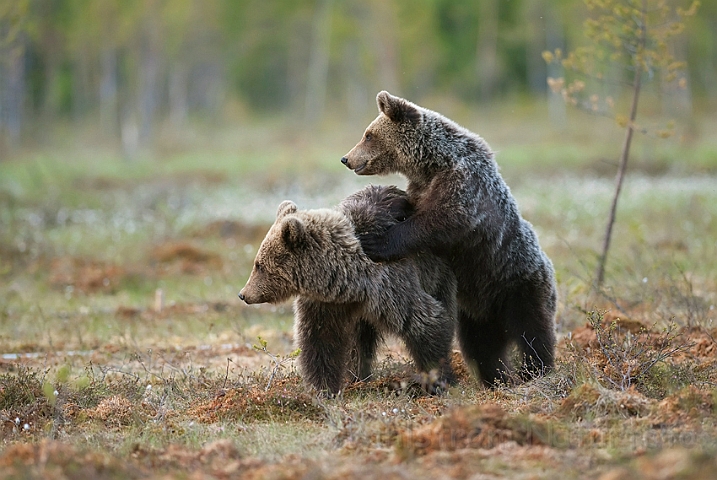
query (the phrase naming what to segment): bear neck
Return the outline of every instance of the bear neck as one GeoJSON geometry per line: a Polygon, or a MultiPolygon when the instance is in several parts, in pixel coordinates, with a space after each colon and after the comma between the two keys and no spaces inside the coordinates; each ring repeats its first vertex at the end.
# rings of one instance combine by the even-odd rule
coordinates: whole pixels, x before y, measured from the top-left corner
{"type": "Polygon", "coordinates": [[[434,112],[427,110],[423,116],[423,120],[415,132],[416,141],[411,148],[404,152],[405,160],[399,172],[404,175],[413,183],[422,184],[430,181],[436,173],[455,168],[460,163],[469,162],[483,168],[496,169],[493,152],[483,138],[452,121],[434,112]]]}
{"type": "Polygon", "coordinates": [[[312,240],[311,251],[303,255],[304,260],[295,274],[299,294],[317,301],[335,303],[348,303],[365,301],[367,294],[367,284],[377,275],[371,267],[373,263],[363,254],[352,223],[346,215],[336,209],[320,209],[303,212],[312,240]],[[312,272],[311,276],[306,274],[312,272]]]}

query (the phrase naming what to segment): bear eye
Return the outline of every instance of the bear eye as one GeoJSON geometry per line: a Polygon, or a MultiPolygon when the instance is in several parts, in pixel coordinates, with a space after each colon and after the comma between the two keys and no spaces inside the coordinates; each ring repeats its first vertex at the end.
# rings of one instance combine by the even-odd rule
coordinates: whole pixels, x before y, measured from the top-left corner
{"type": "Polygon", "coordinates": [[[365,136],[365,141],[370,141],[372,137],[372,135],[370,133],[366,133],[365,136]]]}
{"type": "Polygon", "coordinates": [[[263,270],[263,266],[258,262],[257,261],[254,265],[254,268],[259,272],[261,272],[263,270]]]}

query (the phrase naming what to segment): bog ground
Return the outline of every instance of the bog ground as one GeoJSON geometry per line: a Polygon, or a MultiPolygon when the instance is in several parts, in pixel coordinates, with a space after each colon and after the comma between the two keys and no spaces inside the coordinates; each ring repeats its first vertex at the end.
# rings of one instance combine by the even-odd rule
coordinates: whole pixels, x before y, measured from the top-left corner
{"type": "Polygon", "coordinates": [[[713,323],[717,315],[717,149],[706,140],[689,143],[639,143],[620,204],[605,292],[598,294],[589,289],[607,215],[617,144],[589,140],[601,124],[583,124],[555,134],[527,127],[541,124],[524,112],[502,112],[517,121],[494,123],[466,122],[498,150],[498,161],[526,219],[533,223],[556,268],[560,298],[557,326],[560,341],[556,371],[531,383],[486,390],[467,374],[458,353],[453,357],[461,382],[443,396],[427,396],[411,382],[412,367],[399,342],[388,340],[371,381],[347,387],[337,399],[318,398],[302,384],[293,362],[291,305],[247,307],[235,297],[247,278],[254,255],[282,199],[293,199],[302,209],[330,205],[367,183],[405,183],[399,178],[356,178],[338,160],[358,139],[362,130],[327,131],[317,139],[268,124],[213,138],[211,148],[171,151],[127,161],[103,150],[69,147],[28,153],[0,164],[0,478],[460,478],[712,478],[717,467],[717,328],[713,323]]]}

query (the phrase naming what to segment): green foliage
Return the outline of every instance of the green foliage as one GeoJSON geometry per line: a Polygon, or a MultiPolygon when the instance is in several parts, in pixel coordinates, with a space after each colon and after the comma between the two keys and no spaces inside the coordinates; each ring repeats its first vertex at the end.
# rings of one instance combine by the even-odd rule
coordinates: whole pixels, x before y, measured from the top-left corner
{"type": "Polygon", "coordinates": [[[0,2],[0,48],[13,44],[23,32],[29,28],[28,21],[28,16],[30,3],[29,0],[15,0],[13,1],[6,1],[0,2]]]}
{"type": "Polygon", "coordinates": [[[265,390],[269,390],[273,381],[279,371],[280,372],[288,364],[298,357],[302,349],[297,349],[286,355],[279,355],[272,353],[268,350],[268,342],[260,336],[258,337],[259,345],[254,344],[253,348],[258,351],[262,352],[271,358],[273,366],[270,376],[269,376],[265,390]]]}
{"type": "Polygon", "coordinates": [[[33,404],[37,401],[43,399],[43,387],[45,374],[19,365],[17,373],[5,373],[0,376],[0,404],[0,410],[11,410],[21,408],[33,404]]]}
{"type": "Polygon", "coordinates": [[[676,393],[691,385],[696,386],[709,385],[709,381],[710,369],[700,365],[695,362],[687,362],[677,363],[666,361],[662,361],[657,363],[642,376],[640,380],[640,390],[647,396],[651,398],[662,399],[668,396],[676,393]]]}
{"type": "MultiPolygon", "coordinates": [[[[565,69],[577,73],[580,77],[567,84],[564,78],[548,78],[548,84],[553,91],[561,94],[566,102],[593,112],[612,116],[618,125],[626,131],[619,162],[614,193],[594,282],[596,288],[601,288],[605,277],[605,267],[615,221],[618,202],[629,156],[634,131],[638,130],[647,133],[647,129],[637,125],[636,120],[643,80],[653,78],[656,73],[661,73],[665,82],[673,82],[685,67],[684,62],[676,61],[668,46],[667,40],[684,30],[682,18],[695,15],[700,1],[694,0],[690,8],[673,10],[665,0],[630,0],[585,0],[589,10],[594,11],[596,16],[585,21],[584,32],[590,44],[576,49],[563,58],[563,51],[544,52],[543,57],[547,63],[560,62],[565,69]],[[629,108],[625,113],[615,113],[615,102],[610,94],[602,99],[599,94],[588,88],[583,78],[593,79],[601,83],[625,83],[630,87],[631,97],[629,108]],[[616,72],[613,79],[612,71],[616,72]]],[[[658,129],[656,135],[663,138],[672,136],[671,129],[658,129]]],[[[681,89],[687,85],[685,77],[677,82],[681,89]]]]}
{"type": "MultiPolygon", "coordinates": [[[[0,3],[0,49],[4,44],[25,57],[23,87],[16,92],[28,99],[22,121],[102,116],[102,127],[116,135],[133,116],[144,124],[168,115],[180,119],[189,114],[217,117],[240,114],[248,107],[254,111],[304,111],[315,65],[309,61],[315,55],[323,55],[318,76],[324,77],[326,106],[370,108],[372,94],[385,87],[413,97],[450,93],[462,100],[491,99],[513,92],[542,93],[545,68],[539,61],[539,52],[549,46],[545,36],[547,30],[563,43],[571,44],[580,32],[580,13],[570,0],[557,2],[412,0],[323,2],[312,0],[261,2],[257,0],[178,0],[174,1],[60,0],[37,2],[19,0],[0,3]],[[329,4],[328,34],[325,46],[315,40],[320,7],[329,4]]],[[[564,59],[576,67],[589,67],[582,63],[593,47],[604,60],[625,60],[631,52],[613,48],[618,40],[634,47],[639,29],[632,17],[633,3],[590,0],[595,16],[585,25],[593,45],[564,59]]],[[[666,62],[666,41],[681,30],[679,21],[670,20],[663,29],[657,25],[648,32],[660,58],[645,56],[642,60],[647,68],[659,63],[674,75],[684,66],[677,62],[666,62]]],[[[715,61],[715,52],[708,49],[715,42],[709,16],[685,32],[709,65],[715,61]]],[[[708,91],[715,76],[709,72],[700,75],[695,66],[690,77],[697,88],[708,91]]],[[[649,15],[659,19],[668,8],[666,2],[649,1],[657,6],[649,15]]],[[[694,15],[693,7],[675,12],[681,18],[694,15]]],[[[0,77],[0,92],[11,87],[0,77]]],[[[714,7],[706,9],[714,20],[714,7]]],[[[3,54],[2,64],[11,57],[3,54]]]]}
{"type": "MultiPolygon", "coordinates": [[[[548,63],[559,63],[573,78],[548,78],[548,84],[552,91],[561,94],[567,103],[594,113],[611,116],[620,127],[635,126],[626,113],[622,113],[612,94],[600,94],[601,85],[625,85],[633,87],[635,83],[658,76],[665,84],[674,83],[681,89],[687,88],[686,62],[676,59],[670,40],[685,30],[685,20],[695,15],[700,4],[699,0],[694,0],[688,9],[672,8],[666,0],[584,0],[592,16],[585,21],[583,26],[587,44],[567,53],[559,49],[543,52],[543,58],[548,63]],[[646,75],[637,75],[638,70],[646,75]]],[[[656,134],[660,137],[670,136],[673,124],[668,124],[667,128],[658,130],[656,134]]],[[[645,128],[637,128],[646,132],[645,128]]]]}

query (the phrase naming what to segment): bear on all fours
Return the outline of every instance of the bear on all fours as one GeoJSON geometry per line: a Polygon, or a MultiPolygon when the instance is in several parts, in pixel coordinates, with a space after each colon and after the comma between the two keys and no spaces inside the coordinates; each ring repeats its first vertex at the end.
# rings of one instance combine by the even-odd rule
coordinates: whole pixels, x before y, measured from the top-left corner
{"type": "Polygon", "coordinates": [[[382,91],[376,96],[380,114],[367,128],[360,142],[340,160],[358,175],[403,174],[408,180],[407,192],[414,211],[411,216],[385,230],[360,236],[363,252],[376,261],[400,258],[423,251],[433,252],[448,262],[457,278],[458,320],[458,339],[465,360],[478,373],[485,384],[491,386],[509,378],[508,346],[517,344],[524,361],[518,372],[525,379],[544,373],[554,365],[556,289],[552,263],[541,249],[531,224],[522,218],[514,198],[499,172],[492,150],[481,137],[438,113],[382,91]]]}
{"type": "Polygon", "coordinates": [[[411,212],[406,193],[395,187],[368,186],[349,196],[336,208],[301,210],[291,201],[285,201],[279,206],[275,222],[260,245],[249,279],[238,296],[248,304],[281,302],[295,295],[295,342],[300,351],[298,362],[305,381],[318,390],[338,394],[346,379],[363,381],[370,378],[378,345],[385,335],[395,335],[403,340],[421,375],[419,379],[427,390],[436,391],[454,383],[455,377],[450,362],[451,345],[454,337],[456,313],[456,287],[454,275],[445,261],[430,253],[417,254],[392,262],[374,263],[363,253],[357,235],[381,232],[399,222],[411,212]]]}

